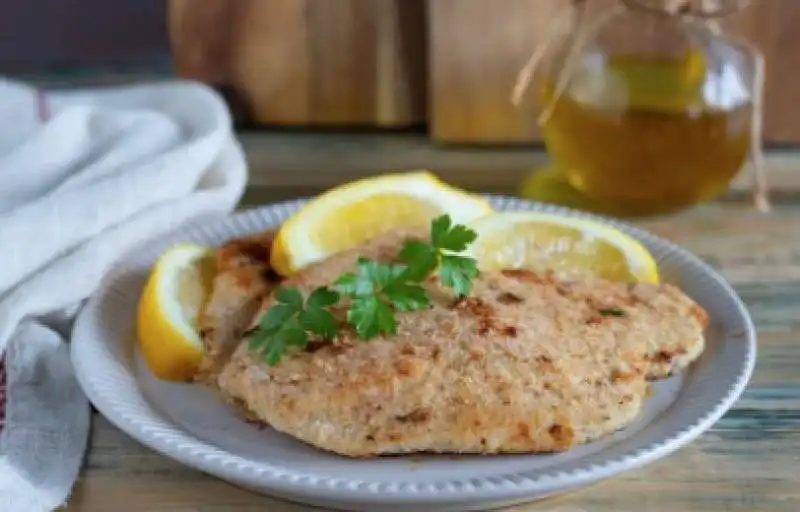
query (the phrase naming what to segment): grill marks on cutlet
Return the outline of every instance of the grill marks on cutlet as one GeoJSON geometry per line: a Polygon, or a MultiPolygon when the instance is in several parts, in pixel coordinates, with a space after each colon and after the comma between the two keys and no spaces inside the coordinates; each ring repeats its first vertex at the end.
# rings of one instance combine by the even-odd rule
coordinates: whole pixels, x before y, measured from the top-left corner
{"type": "MultiPolygon", "coordinates": [[[[632,307],[640,303],[647,303],[647,295],[652,289],[642,290],[644,296],[636,296],[637,285],[633,283],[627,286],[628,294],[603,300],[593,296],[588,296],[583,299],[587,313],[585,324],[589,326],[595,326],[608,321],[624,321],[628,316],[627,310],[619,306],[632,307]]],[[[569,299],[574,297],[573,285],[559,280],[552,271],[537,273],[524,269],[507,269],[500,272],[504,276],[527,285],[551,286],[559,296],[569,299]]],[[[599,388],[621,381],[629,381],[642,377],[642,372],[637,369],[626,371],[614,369],[608,373],[603,362],[596,360],[603,373],[609,376],[607,378],[583,379],[599,388]]],[[[566,377],[549,355],[538,355],[535,360],[544,374],[561,374],[562,377],[566,377]]],[[[508,306],[518,305],[525,301],[511,292],[503,291],[495,298],[499,303],[508,306]]],[[[569,437],[569,427],[555,424],[550,431],[554,438],[569,437]]],[[[663,349],[650,357],[654,362],[669,362],[674,356],[663,349]]],[[[551,389],[549,382],[545,382],[544,389],[551,389]]]]}
{"type": "Polygon", "coordinates": [[[501,292],[496,298],[499,303],[506,305],[514,305],[523,303],[524,299],[510,292],[501,292]]]}
{"type": "MultiPolygon", "coordinates": [[[[473,317],[476,321],[475,332],[483,337],[491,332],[512,338],[518,335],[518,327],[499,320],[498,308],[519,306],[525,303],[525,299],[517,293],[503,289],[502,283],[492,283],[488,288],[496,295],[485,299],[480,296],[464,297],[455,300],[450,307],[458,313],[473,317]]],[[[657,288],[630,283],[626,289],[628,293],[618,294],[607,297],[586,296],[582,300],[588,313],[585,322],[587,326],[594,326],[606,322],[624,322],[629,315],[627,308],[639,306],[652,307],[651,302],[657,295],[657,288]]],[[[527,285],[551,286],[560,297],[577,299],[574,293],[578,292],[571,283],[559,281],[553,272],[537,273],[522,269],[507,269],[500,272],[504,276],[527,285]]],[[[602,368],[607,377],[593,380],[595,386],[601,386],[620,381],[630,381],[644,376],[639,369],[628,370],[610,369],[602,368]]],[[[671,364],[676,357],[687,354],[687,348],[680,346],[674,351],[662,349],[652,354],[645,355],[646,359],[657,364],[671,364]]],[[[535,359],[545,373],[560,373],[554,362],[548,355],[541,355],[535,359]]],[[[695,305],[689,312],[703,327],[707,326],[707,315],[703,309],[695,305]]],[[[480,354],[475,353],[471,359],[477,361],[481,360],[480,354]]],[[[601,361],[597,361],[598,365],[605,366],[601,361]]]]}
{"type": "MultiPolygon", "coordinates": [[[[493,331],[507,337],[516,337],[518,333],[518,326],[500,321],[497,316],[497,312],[494,306],[487,301],[479,297],[463,297],[458,299],[451,305],[451,309],[463,314],[474,317],[477,321],[475,329],[476,333],[482,336],[486,336],[493,331]]],[[[506,305],[512,304],[517,305],[522,303],[524,300],[517,296],[507,292],[501,292],[496,300],[502,304],[503,302],[499,297],[504,297],[506,305]],[[515,297],[511,300],[509,297],[515,297]]]]}
{"type": "MultiPolygon", "coordinates": [[[[511,312],[515,307],[522,307],[525,303],[525,299],[520,294],[505,288],[502,282],[491,282],[487,288],[495,295],[487,299],[477,296],[457,298],[450,307],[461,314],[473,317],[477,320],[475,328],[476,335],[485,336],[492,332],[510,338],[516,338],[519,333],[519,327],[509,322],[500,320],[500,314],[504,308],[510,308],[511,312]]],[[[562,297],[569,293],[569,283],[560,283],[552,272],[538,274],[528,270],[520,269],[507,269],[500,272],[503,276],[528,285],[540,285],[557,284],[556,291],[562,297]]],[[[542,354],[535,359],[544,373],[560,373],[550,355],[542,354]]],[[[482,360],[481,354],[473,350],[471,354],[471,360],[478,361],[482,360]]]]}
{"type": "Polygon", "coordinates": [[[398,422],[403,423],[422,423],[426,422],[430,418],[431,414],[430,408],[424,407],[419,407],[406,414],[402,415],[395,418],[398,422]]]}
{"type": "Polygon", "coordinates": [[[554,274],[551,272],[544,273],[543,275],[524,269],[501,269],[501,274],[505,276],[525,283],[538,284],[545,284],[554,280],[554,274]]]}
{"type": "MultiPolygon", "coordinates": [[[[516,337],[518,333],[518,327],[512,324],[504,323],[498,320],[495,308],[490,302],[480,297],[460,297],[452,304],[451,309],[467,314],[477,319],[476,333],[484,336],[493,331],[508,337],[516,337]]],[[[504,269],[499,273],[508,278],[529,285],[552,286],[559,296],[569,298],[573,292],[570,283],[560,281],[552,271],[538,273],[524,269],[504,269]]],[[[588,325],[598,325],[611,318],[623,318],[627,316],[625,311],[616,304],[608,304],[587,296],[586,301],[591,311],[584,322],[588,325]]],[[[519,295],[509,290],[498,290],[497,285],[491,285],[490,289],[498,292],[492,301],[502,306],[512,307],[524,304],[525,299],[519,295]]]]}
{"type": "Polygon", "coordinates": [[[556,450],[566,448],[574,444],[575,433],[573,428],[568,425],[563,425],[558,423],[554,423],[549,427],[548,432],[553,439],[556,450]]]}
{"type": "Polygon", "coordinates": [[[450,308],[460,313],[474,317],[477,321],[476,330],[478,334],[483,336],[488,334],[494,327],[496,322],[495,315],[495,311],[493,307],[480,297],[459,297],[450,308]]]}
{"type": "Polygon", "coordinates": [[[274,239],[274,232],[266,232],[266,233],[240,238],[233,239],[218,249],[217,260],[220,270],[227,270],[233,268],[239,268],[249,266],[269,266],[272,242],[274,239]]]}
{"type": "Polygon", "coordinates": [[[217,260],[218,273],[227,272],[235,277],[238,285],[244,288],[250,288],[260,281],[274,287],[281,281],[281,277],[273,270],[270,264],[272,245],[275,235],[273,231],[262,233],[245,237],[233,239],[218,249],[217,260]]]}
{"type": "Polygon", "coordinates": [[[695,318],[702,327],[704,329],[708,327],[709,320],[707,312],[702,308],[698,305],[693,305],[689,311],[689,315],[695,318]]]}

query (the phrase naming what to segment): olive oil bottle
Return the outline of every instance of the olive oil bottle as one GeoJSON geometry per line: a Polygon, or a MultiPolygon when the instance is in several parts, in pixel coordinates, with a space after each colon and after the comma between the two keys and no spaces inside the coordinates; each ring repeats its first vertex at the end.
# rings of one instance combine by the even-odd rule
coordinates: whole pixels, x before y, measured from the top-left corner
{"type": "Polygon", "coordinates": [[[550,107],[549,114],[541,126],[545,145],[552,164],[550,170],[533,177],[524,185],[523,196],[621,216],[663,213],[710,200],[722,193],[747,160],[750,148],[752,102],[748,82],[747,55],[732,45],[682,25],[656,18],[647,29],[646,39],[627,37],[611,28],[588,43],[574,59],[566,85],[559,88],[560,73],[554,73],[544,79],[539,88],[539,102],[550,107]],[[659,34],[659,24],[670,24],[659,34]]]}

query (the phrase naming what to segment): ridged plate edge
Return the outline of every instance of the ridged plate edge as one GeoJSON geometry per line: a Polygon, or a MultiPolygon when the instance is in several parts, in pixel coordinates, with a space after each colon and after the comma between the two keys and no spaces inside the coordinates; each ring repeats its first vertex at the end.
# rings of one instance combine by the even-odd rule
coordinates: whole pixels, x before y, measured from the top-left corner
{"type": "MultiPolygon", "coordinates": [[[[374,482],[344,478],[319,477],[310,472],[299,472],[249,460],[223,451],[178,429],[150,407],[142,396],[134,391],[137,385],[130,367],[126,368],[106,341],[92,332],[97,328],[101,301],[119,273],[110,273],[99,291],[87,304],[76,322],[72,347],[72,357],[78,379],[91,402],[116,426],[144,444],[185,464],[244,485],[261,488],[267,487],[287,493],[347,500],[360,497],[386,503],[424,501],[431,502],[470,499],[508,499],[518,496],[550,493],[601,479],[640,466],[669,454],[689,443],[715,423],[735,402],[743,392],[751,376],[756,358],[756,335],[752,320],[738,295],[718,273],[691,253],[657,236],[619,221],[556,206],[531,202],[505,196],[487,196],[498,210],[539,211],[598,220],[623,230],[642,241],[656,254],[659,265],[683,269],[711,289],[718,298],[726,301],[727,314],[737,317],[742,327],[735,335],[743,344],[737,367],[726,383],[718,382],[725,391],[711,396],[707,393],[696,393],[682,397],[680,406],[694,417],[686,422],[685,414],[663,419],[667,432],[659,440],[615,457],[589,456],[588,460],[601,459],[595,462],[573,461],[568,470],[498,475],[492,477],[420,483],[402,482],[374,482]],[[132,395],[129,400],[120,401],[121,393],[132,395]]],[[[148,258],[154,259],[163,248],[178,241],[191,240],[206,243],[219,243],[231,237],[270,228],[280,223],[304,203],[301,199],[258,208],[192,225],[156,242],[149,242],[144,250],[148,258]]]]}

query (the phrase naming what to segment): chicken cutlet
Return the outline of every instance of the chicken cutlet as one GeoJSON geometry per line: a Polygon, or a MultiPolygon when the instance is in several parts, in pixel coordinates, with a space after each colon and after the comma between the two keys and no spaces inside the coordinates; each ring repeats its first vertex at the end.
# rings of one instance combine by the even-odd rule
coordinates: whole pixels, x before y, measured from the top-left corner
{"type": "MultiPolygon", "coordinates": [[[[468,298],[457,299],[434,278],[424,283],[433,304],[427,309],[397,314],[397,334],[360,342],[354,331],[344,328],[335,342],[313,342],[304,350],[290,350],[274,368],[248,350],[246,336],[220,374],[217,383],[226,397],[277,430],[325,450],[352,457],[425,452],[452,453],[523,453],[560,451],[616,431],[635,420],[648,393],[648,380],[664,377],[694,361],[703,350],[706,312],[674,286],[609,282],[595,277],[563,282],[551,274],[517,270],[480,273],[468,298]]],[[[423,232],[405,231],[384,234],[355,249],[337,254],[296,274],[285,283],[307,293],[354,268],[359,255],[386,262],[395,256],[407,238],[426,238],[423,232]]],[[[274,297],[265,298],[261,312],[274,304],[274,297]]]]}
{"type": "Polygon", "coordinates": [[[270,293],[277,284],[277,276],[272,274],[269,264],[271,247],[274,235],[271,231],[246,237],[232,239],[218,249],[216,255],[216,264],[217,272],[212,283],[211,293],[198,319],[198,326],[204,346],[204,355],[194,380],[215,386],[217,374],[233,352],[258,309],[261,299],[270,293]]]}

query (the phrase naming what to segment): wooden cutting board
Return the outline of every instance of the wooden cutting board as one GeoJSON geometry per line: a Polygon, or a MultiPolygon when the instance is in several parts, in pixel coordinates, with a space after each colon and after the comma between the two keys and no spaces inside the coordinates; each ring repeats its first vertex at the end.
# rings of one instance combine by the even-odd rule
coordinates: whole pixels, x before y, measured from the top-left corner
{"type": "Polygon", "coordinates": [[[433,0],[428,3],[430,39],[429,59],[431,107],[429,113],[432,138],[441,142],[505,143],[526,142],[539,139],[540,133],[535,121],[535,105],[528,101],[517,109],[510,103],[510,96],[517,74],[537,44],[541,43],[553,19],[565,0],[504,0],[497,2],[482,0],[433,0]]]}
{"type": "Polygon", "coordinates": [[[424,122],[426,111],[426,49],[424,0],[175,0],[169,0],[168,27],[177,74],[222,87],[239,116],[262,125],[329,125],[397,127],[424,122]]]}

